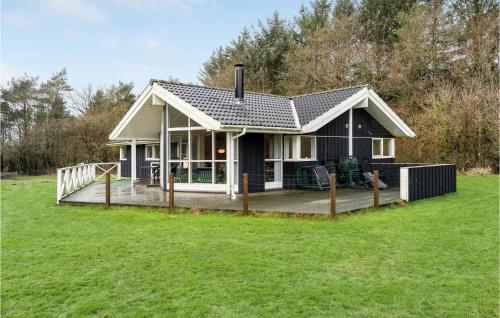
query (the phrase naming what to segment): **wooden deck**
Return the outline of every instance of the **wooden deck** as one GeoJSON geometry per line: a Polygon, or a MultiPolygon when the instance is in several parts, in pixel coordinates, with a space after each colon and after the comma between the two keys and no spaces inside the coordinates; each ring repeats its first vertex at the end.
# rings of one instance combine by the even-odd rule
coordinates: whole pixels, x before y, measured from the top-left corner
{"type": "MultiPolygon", "coordinates": [[[[253,211],[266,212],[304,213],[319,214],[328,214],[330,207],[329,191],[299,190],[279,190],[249,195],[249,209],[253,211]]],[[[130,187],[130,181],[112,181],[111,186],[111,204],[167,207],[168,196],[158,187],[151,187],[141,184],[130,187]]],[[[187,208],[194,208],[235,211],[242,210],[242,199],[240,194],[235,200],[231,200],[227,194],[195,192],[180,192],[176,191],[174,196],[175,206],[187,208]]],[[[362,189],[337,189],[337,212],[343,212],[362,209],[373,205],[373,191],[362,189]]],[[[61,202],[85,203],[104,203],[105,197],[105,186],[103,182],[94,182],[62,199],[61,202]]],[[[380,205],[390,204],[398,201],[400,196],[399,188],[394,187],[389,189],[380,191],[380,205]]]]}

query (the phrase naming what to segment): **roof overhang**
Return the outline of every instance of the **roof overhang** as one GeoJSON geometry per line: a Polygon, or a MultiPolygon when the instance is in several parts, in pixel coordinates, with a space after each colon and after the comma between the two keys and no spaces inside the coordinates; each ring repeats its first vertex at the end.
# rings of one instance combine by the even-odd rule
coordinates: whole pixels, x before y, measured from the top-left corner
{"type": "Polygon", "coordinates": [[[110,140],[114,141],[136,139],[143,139],[158,138],[160,130],[161,124],[162,105],[167,104],[185,114],[207,129],[214,130],[220,130],[221,124],[185,101],[155,83],[148,85],[109,136],[110,140]]]}
{"type": "Polygon", "coordinates": [[[302,127],[302,133],[308,133],[316,131],[344,113],[352,108],[363,108],[374,118],[388,131],[395,137],[415,137],[415,134],[390,108],[374,91],[367,88],[364,88],[358,92],[323,114],[302,127]]]}

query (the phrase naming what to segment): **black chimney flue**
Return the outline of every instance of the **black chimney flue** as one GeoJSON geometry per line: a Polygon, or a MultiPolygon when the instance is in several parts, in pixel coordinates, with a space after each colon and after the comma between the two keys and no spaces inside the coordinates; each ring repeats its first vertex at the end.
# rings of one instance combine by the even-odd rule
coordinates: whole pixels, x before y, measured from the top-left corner
{"type": "Polygon", "coordinates": [[[242,64],[237,64],[234,66],[235,78],[235,101],[238,103],[243,103],[244,99],[244,65],[242,64]]]}

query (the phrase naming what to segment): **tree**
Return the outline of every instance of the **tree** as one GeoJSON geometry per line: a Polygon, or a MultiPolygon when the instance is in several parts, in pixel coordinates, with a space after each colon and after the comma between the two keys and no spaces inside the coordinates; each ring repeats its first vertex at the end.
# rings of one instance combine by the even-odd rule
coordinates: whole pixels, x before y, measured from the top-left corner
{"type": "Polygon", "coordinates": [[[367,39],[381,46],[392,46],[393,43],[397,41],[397,35],[395,32],[400,26],[400,24],[397,17],[402,13],[407,13],[412,9],[416,2],[416,0],[393,0],[389,1],[383,0],[363,0],[361,4],[361,15],[359,20],[360,24],[364,26],[367,39]]]}
{"type": "Polygon", "coordinates": [[[333,18],[335,19],[339,19],[349,17],[354,13],[356,12],[356,9],[352,0],[336,0],[335,5],[333,13],[333,18]]]}
{"type": "Polygon", "coordinates": [[[6,87],[0,90],[1,94],[2,104],[5,104],[4,108],[10,110],[13,123],[15,130],[12,135],[15,138],[22,141],[29,133],[33,125],[36,105],[38,101],[38,77],[32,77],[25,74],[25,75],[17,79],[14,78],[9,81],[6,87]]]}
{"type": "Polygon", "coordinates": [[[326,0],[316,0],[311,2],[309,8],[303,5],[302,5],[300,9],[299,16],[295,18],[295,23],[298,29],[295,34],[296,40],[300,45],[304,45],[314,36],[316,32],[327,27],[330,21],[332,12],[332,5],[330,1],[326,0]]]}

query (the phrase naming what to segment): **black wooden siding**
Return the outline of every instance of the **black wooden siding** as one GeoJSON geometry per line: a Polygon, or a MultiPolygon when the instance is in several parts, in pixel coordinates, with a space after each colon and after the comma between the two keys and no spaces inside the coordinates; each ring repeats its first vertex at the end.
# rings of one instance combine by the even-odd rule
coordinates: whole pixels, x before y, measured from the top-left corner
{"type": "Polygon", "coordinates": [[[265,191],[264,166],[264,134],[248,133],[238,139],[238,182],[239,182],[238,186],[242,192],[243,186],[243,173],[247,173],[249,176],[249,192],[261,192],[265,191]]]}
{"type": "Polygon", "coordinates": [[[430,165],[432,166],[413,167],[408,168],[408,189],[409,201],[413,201],[432,197],[441,195],[452,192],[456,192],[456,165],[430,165]]]}
{"type": "MultiPolygon", "coordinates": [[[[395,162],[394,158],[372,159],[372,138],[393,138],[393,136],[364,109],[353,109],[353,155],[361,162],[367,161],[372,162],[395,162]]],[[[348,143],[349,129],[345,127],[349,122],[349,112],[346,112],[341,115],[315,132],[314,135],[318,135],[317,142],[317,158],[320,164],[323,164],[337,161],[342,157],[348,156],[348,143]]]]}
{"type": "MultiPolygon", "coordinates": [[[[136,145],[136,162],[137,172],[136,174],[137,178],[150,178],[150,170],[143,167],[149,166],[151,161],[145,159],[145,145],[136,145]]],[[[121,168],[121,173],[122,177],[131,177],[131,146],[128,144],[126,152],[126,160],[120,160],[121,168]]]]}

